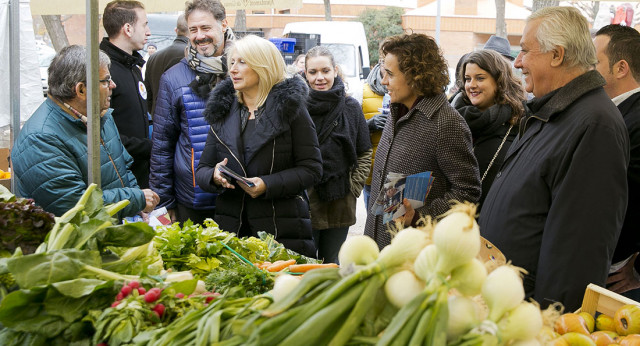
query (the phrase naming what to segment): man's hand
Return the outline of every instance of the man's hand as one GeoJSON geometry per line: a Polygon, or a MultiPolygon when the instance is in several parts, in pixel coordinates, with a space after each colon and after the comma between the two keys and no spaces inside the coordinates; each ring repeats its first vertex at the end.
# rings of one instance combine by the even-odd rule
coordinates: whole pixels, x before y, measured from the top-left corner
{"type": "Polygon", "coordinates": [[[384,129],[388,116],[389,115],[384,113],[380,113],[375,115],[371,118],[367,120],[367,124],[370,132],[382,131],[384,129]]]}
{"type": "Polygon", "coordinates": [[[250,187],[244,183],[240,181],[239,180],[238,184],[245,192],[253,198],[256,198],[266,192],[266,185],[262,179],[257,177],[252,177],[254,178],[247,178],[247,180],[253,182],[255,186],[251,187],[250,187]]]}
{"type": "Polygon", "coordinates": [[[169,216],[171,222],[173,223],[177,222],[176,209],[167,209],[167,212],[169,216]]]}
{"type": "Polygon", "coordinates": [[[144,194],[146,203],[146,207],[143,210],[143,212],[148,213],[154,210],[160,200],[159,196],[153,191],[149,189],[142,189],[142,190],[144,194]]]}
{"type": "Polygon", "coordinates": [[[634,274],[634,266],[638,253],[636,253],[624,266],[617,271],[610,275],[607,280],[607,285],[611,285],[608,289],[612,291],[620,294],[634,289],[640,288],[640,281],[634,274]]]}

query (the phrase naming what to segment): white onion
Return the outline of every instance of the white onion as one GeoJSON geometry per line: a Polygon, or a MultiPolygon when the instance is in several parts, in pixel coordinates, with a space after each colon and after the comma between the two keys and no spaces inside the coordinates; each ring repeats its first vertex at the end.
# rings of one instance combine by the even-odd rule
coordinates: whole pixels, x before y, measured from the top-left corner
{"type": "Polygon", "coordinates": [[[478,225],[473,216],[465,212],[452,212],[437,223],[434,229],[433,240],[439,251],[439,259],[437,271],[445,275],[449,275],[454,268],[466,263],[477,256],[481,246],[479,229],[478,225]]]}
{"type": "Polygon", "coordinates": [[[540,309],[534,304],[527,302],[522,302],[512,310],[507,312],[498,323],[502,338],[503,341],[514,340],[524,340],[535,339],[542,329],[543,321],[540,309]]]}
{"type": "Polygon", "coordinates": [[[438,252],[437,248],[434,244],[430,244],[423,249],[418,255],[414,263],[414,271],[417,276],[424,281],[427,282],[429,281],[435,272],[438,259],[438,252]]]}
{"type": "Polygon", "coordinates": [[[424,290],[425,286],[424,282],[417,278],[413,272],[409,270],[403,270],[391,275],[385,284],[385,292],[388,300],[396,307],[400,309],[424,290]]]}
{"type": "Polygon", "coordinates": [[[357,236],[350,237],[343,243],[340,249],[338,257],[341,266],[348,266],[352,264],[357,265],[367,265],[374,262],[377,259],[380,252],[377,244],[372,238],[362,235],[355,235],[357,236]]]}
{"type": "Polygon", "coordinates": [[[464,264],[453,269],[449,282],[452,287],[457,289],[460,293],[466,296],[474,296],[480,294],[484,282],[487,276],[487,270],[483,263],[476,258],[474,258],[465,264],[464,264]]]}
{"type": "Polygon", "coordinates": [[[513,309],[521,303],[525,296],[522,280],[517,269],[509,265],[504,265],[497,268],[488,275],[482,287],[482,296],[484,300],[489,308],[489,320],[496,322],[508,311],[513,309]]]}
{"type": "Polygon", "coordinates": [[[471,330],[475,326],[480,323],[479,308],[477,304],[472,300],[466,297],[460,296],[450,296],[448,299],[448,307],[449,311],[447,329],[447,340],[452,341],[471,330]]]}
{"type": "Polygon", "coordinates": [[[295,288],[300,282],[300,279],[292,275],[286,274],[282,274],[277,276],[274,283],[274,287],[270,294],[272,294],[274,303],[278,302],[289,295],[295,288]]]}

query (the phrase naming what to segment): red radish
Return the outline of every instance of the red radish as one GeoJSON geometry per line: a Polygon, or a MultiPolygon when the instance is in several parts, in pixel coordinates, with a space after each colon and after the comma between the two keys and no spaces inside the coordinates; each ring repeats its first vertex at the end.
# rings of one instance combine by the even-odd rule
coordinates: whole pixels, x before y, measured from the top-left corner
{"type": "Polygon", "coordinates": [[[121,292],[119,293],[118,293],[116,297],[116,301],[121,301],[124,297],[124,296],[121,292]]]}
{"type": "Polygon", "coordinates": [[[181,299],[185,297],[184,293],[180,293],[182,292],[178,293],[174,296],[177,298],[181,299]]]}
{"type": "Polygon", "coordinates": [[[155,301],[160,297],[161,291],[159,288],[153,288],[151,289],[145,293],[144,297],[146,302],[150,303],[155,301]]]}
{"type": "Polygon", "coordinates": [[[140,283],[137,281],[133,281],[129,282],[128,286],[132,288],[133,289],[140,287],[140,283]]]}
{"type": "Polygon", "coordinates": [[[137,289],[137,290],[139,294],[140,295],[144,295],[146,293],[146,289],[144,287],[140,287],[138,288],[137,289]]]}
{"type": "Polygon", "coordinates": [[[123,286],[121,290],[121,292],[123,295],[123,297],[125,297],[129,295],[132,291],[132,287],[130,286],[123,286]]]}
{"type": "Polygon", "coordinates": [[[113,308],[114,308],[120,304],[120,301],[116,301],[112,303],[111,306],[113,308]]]}
{"type": "Polygon", "coordinates": [[[157,313],[160,317],[164,314],[165,308],[165,306],[163,304],[159,303],[153,309],[153,311],[157,313]]]}

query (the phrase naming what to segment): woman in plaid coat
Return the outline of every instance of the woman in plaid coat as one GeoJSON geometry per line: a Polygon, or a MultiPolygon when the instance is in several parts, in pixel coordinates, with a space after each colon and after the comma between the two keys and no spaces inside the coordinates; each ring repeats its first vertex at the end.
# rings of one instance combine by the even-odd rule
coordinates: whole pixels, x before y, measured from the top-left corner
{"type": "Polygon", "coordinates": [[[372,208],[390,172],[408,175],[431,170],[434,181],[424,206],[408,212],[403,219],[405,226],[414,225],[419,216],[429,215],[436,217],[447,211],[452,200],[477,202],[482,192],[477,162],[473,152],[471,134],[466,122],[448,102],[444,93],[448,80],[446,63],[434,39],[422,34],[413,34],[390,37],[381,46],[386,74],[382,82],[387,88],[391,99],[391,115],[384,128],[374,163],[371,196],[369,203],[365,234],[373,238],[381,249],[389,244],[392,237],[388,231],[390,223],[384,224],[382,215],[372,215],[372,208]]]}

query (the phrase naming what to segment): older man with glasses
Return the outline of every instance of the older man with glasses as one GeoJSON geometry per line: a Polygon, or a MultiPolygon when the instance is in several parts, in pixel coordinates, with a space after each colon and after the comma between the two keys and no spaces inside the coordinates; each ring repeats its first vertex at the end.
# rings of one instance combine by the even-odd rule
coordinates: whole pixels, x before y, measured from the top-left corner
{"type": "MultiPolygon", "coordinates": [[[[48,97],[25,124],[14,145],[11,155],[14,173],[18,180],[18,193],[24,197],[31,198],[44,209],[58,216],[62,215],[76,204],[88,186],[87,115],[86,51],[84,47],[73,45],[64,48],[54,57],[48,71],[49,92],[48,97]]],[[[133,160],[123,146],[110,109],[112,91],[116,86],[110,76],[110,58],[100,50],[99,57],[99,67],[100,140],[101,186],[105,203],[114,203],[128,198],[130,204],[121,211],[120,217],[132,216],[141,211],[148,212],[154,209],[159,201],[159,196],[149,189],[140,189],[134,176],[130,169],[133,160]]]]}

